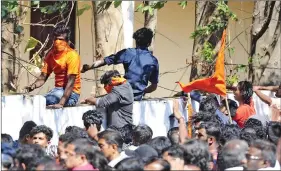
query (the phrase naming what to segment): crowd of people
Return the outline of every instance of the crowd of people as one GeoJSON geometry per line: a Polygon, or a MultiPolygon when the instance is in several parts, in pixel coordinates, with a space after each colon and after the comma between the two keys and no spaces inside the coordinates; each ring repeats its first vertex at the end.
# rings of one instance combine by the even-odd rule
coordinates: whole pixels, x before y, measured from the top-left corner
{"type": "Polygon", "coordinates": [[[191,91],[191,98],[200,103],[199,112],[194,112],[190,118],[184,118],[179,107],[179,101],[174,99],[173,108],[173,114],[169,119],[178,123],[177,127],[172,126],[166,136],[153,136],[153,130],[147,125],[133,125],[133,101],[142,99],[145,93],[156,91],[159,74],[159,68],[157,60],[148,49],[153,37],[153,33],[150,29],[142,28],[135,32],[133,37],[136,41],[136,48],[125,49],[96,62],[92,65],[84,65],[80,69],[80,57],[68,44],[71,29],[60,25],[55,28],[53,35],[54,41],[52,50],[45,57],[41,75],[35,82],[25,89],[29,92],[40,87],[45,83],[51,73],[55,72],[55,88],[45,95],[47,107],[52,108],[59,108],[76,105],[79,101],[81,86],[80,74],[92,69],[106,65],[123,63],[125,71],[124,78],[117,70],[107,71],[100,80],[108,94],[101,97],[90,96],[80,102],[106,109],[107,117],[107,128],[102,130],[103,117],[101,113],[96,110],[91,110],[84,113],[82,118],[85,127],[69,126],[65,129],[64,134],[60,135],[56,150],[48,150],[53,137],[53,131],[47,125],[37,125],[32,121],[25,122],[20,131],[18,140],[14,141],[9,134],[1,134],[2,169],[9,170],[122,170],[126,171],[135,170],[160,170],[164,171],[175,170],[280,170],[281,156],[281,111],[280,106],[281,86],[263,87],[253,86],[250,82],[242,81],[233,89],[236,101],[219,98],[213,94],[203,95],[197,91],[191,91]],[[252,97],[255,92],[259,98],[270,106],[269,114],[257,115],[252,97]],[[275,92],[276,98],[271,98],[260,91],[265,89],[275,92]]]}
{"type": "MultiPolygon", "coordinates": [[[[14,141],[10,135],[6,134],[1,134],[2,169],[11,170],[122,170],[126,171],[133,170],[161,170],[165,171],[172,170],[280,170],[281,156],[281,132],[280,111],[271,99],[269,104],[273,109],[277,109],[278,117],[273,112],[271,117],[256,116],[253,104],[252,96],[254,92],[259,93],[259,97],[263,98],[267,95],[262,95],[259,89],[263,89],[263,87],[252,87],[249,82],[242,81],[238,85],[234,93],[235,97],[239,104],[231,100],[228,101],[230,110],[225,110],[226,104],[224,100],[220,102],[216,96],[212,94],[203,97],[199,97],[200,102],[199,111],[196,113],[187,121],[192,122],[192,135],[188,134],[188,127],[185,119],[179,109],[179,101],[174,99],[173,106],[173,117],[170,117],[171,120],[175,119],[178,123],[178,127],[173,127],[168,131],[167,136],[153,136],[153,130],[147,125],[133,125],[130,119],[126,120],[118,112],[113,114],[119,116],[118,121],[119,125],[110,123],[106,129],[102,131],[103,114],[95,110],[91,110],[84,113],[82,119],[85,128],[74,126],[68,126],[63,134],[59,136],[59,141],[56,151],[51,151],[47,148],[52,140],[53,132],[50,128],[45,125],[37,125],[32,121],[25,122],[19,133],[19,139],[14,141]]],[[[280,98],[280,87],[273,87],[277,91],[276,96],[280,98]]],[[[196,94],[200,96],[199,92],[193,92],[193,98],[196,94]]]]}

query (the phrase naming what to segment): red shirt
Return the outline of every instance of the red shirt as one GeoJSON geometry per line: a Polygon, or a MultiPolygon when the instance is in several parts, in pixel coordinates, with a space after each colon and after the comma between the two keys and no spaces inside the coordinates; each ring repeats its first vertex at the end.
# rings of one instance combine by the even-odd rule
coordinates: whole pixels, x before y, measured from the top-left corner
{"type": "Polygon", "coordinates": [[[254,109],[254,104],[253,100],[251,100],[250,105],[246,104],[243,104],[239,106],[236,112],[236,114],[233,118],[233,120],[237,122],[238,126],[241,128],[245,127],[244,126],[245,121],[251,116],[256,114],[255,107],[254,109]]]}

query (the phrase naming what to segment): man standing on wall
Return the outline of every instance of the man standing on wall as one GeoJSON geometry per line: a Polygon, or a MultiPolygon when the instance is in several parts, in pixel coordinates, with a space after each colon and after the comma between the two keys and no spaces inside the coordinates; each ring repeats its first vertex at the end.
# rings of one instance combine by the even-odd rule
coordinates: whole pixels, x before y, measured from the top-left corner
{"type": "Polygon", "coordinates": [[[74,106],[78,101],[80,94],[81,83],[80,74],[80,57],[76,51],[71,48],[68,44],[70,37],[70,32],[71,34],[70,28],[63,25],[59,25],[54,29],[53,36],[54,40],[53,47],[47,55],[44,60],[44,65],[41,71],[41,74],[34,83],[27,87],[25,91],[30,92],[37,88],[41,87],[46,81],[53,71],[55,75],[55,87],[49,92],[45,95],[46,100],[46,104],[48,108],[61,108],[65,106],[74,106]]]}
{"type": "Polygon", "coordinates": [[[124,49],[114,54],[104,58],[103,60],[96,61],[92,66],[85,64],[81,71],[83,73],[89,70],[100,67],[105,65],[118,64],[123,64],[125,71],[124,78],[128,80],[133,90],[134,96],[134,100],[138,101],[142,100],[142,98],[145,93],[151,93],[157,89],[159,70],[158,60],[152,54],[148,49],[151,43],[153,37],[153,33],[151,29],[147,28],[141,28],[132,35],[136,42],[136,48],[132,48],[124,49]],[[148,81],[150,81],[152,85],[148,86],[148,81]]]}

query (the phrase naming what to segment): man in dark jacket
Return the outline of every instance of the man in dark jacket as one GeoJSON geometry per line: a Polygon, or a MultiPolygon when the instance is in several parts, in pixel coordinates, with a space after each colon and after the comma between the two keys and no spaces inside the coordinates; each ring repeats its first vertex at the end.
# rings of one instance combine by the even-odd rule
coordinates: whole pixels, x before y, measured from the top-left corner
{"type": "Polygon", "coordinates": [[[101,83],[104,84],[104,87],[108,94],[104,96],[99,98],[91,97],[87,98],[83,101],[80,103],[85,103],[94,105],[97,107],[101,107],[106,108],[108,116],[107,117],[107,124],[108,126],[113,125],[117,127],[122,127],[127,124],[131,124],[133,123],[132,118],[133,106],[134,98],[133,91],[131,86],[127,81],[127,80],[122,77],[121,76],[119,72],[115,70],[110,70],[112,71],[108,71],[102,76],[101,77],[101,83]]]}

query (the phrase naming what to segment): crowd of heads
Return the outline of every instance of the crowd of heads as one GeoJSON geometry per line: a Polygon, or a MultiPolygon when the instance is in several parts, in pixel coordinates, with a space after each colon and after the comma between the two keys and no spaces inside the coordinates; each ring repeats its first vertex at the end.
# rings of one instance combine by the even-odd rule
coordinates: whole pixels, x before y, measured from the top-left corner
{"type": "MultiPolygon", "coordinates": [[[[96,110],[91,110],[84,113],[82,117],[84,128],[76,126],[67,126],[63,134],[59,135],[57,149],[54,154],[50,154],[47,149],[53,137],[53,131],[48,127],[44,125],[37,125],[31,121],[25,122],[20,131],[18,140],[14,141],[10,135],[6,134],[1,134],[2,169],[19,170],[120,170],[128,171],[131,170],[160,170],[164,171],[175,170],[225,170],[231,168],[241,168],[249,170],[256,170],[264,168],[280,168],[279,159],[281,140],[281,122],[270,121],[265,124],[257,118],[249,118],[242,128],[233,123],[225,123],[216,115],[216,111],[220,111],[227,116],[234,117],[238,106],[235,101],[229,101],[230,113],[224,111],[227,103],[219,102],[215,95],[209,95],[200,102],[199,112],[195,113],[190,120],[192,123],[193,135],[183,142],[180,139],[180,127],[173,127],[168,131],[167,136],[153,136],[153,130],[147,125],[136,125],[128,124],[122,127],[110,126],[105,130],[102,128],[103,120],[103,114],[96,110]]],[[[241,101],[246,104],[249,103],[249,99],[252,95],[252,86],[246,82],[242,82],[238,84],[236,99],[241,101]]]]}

